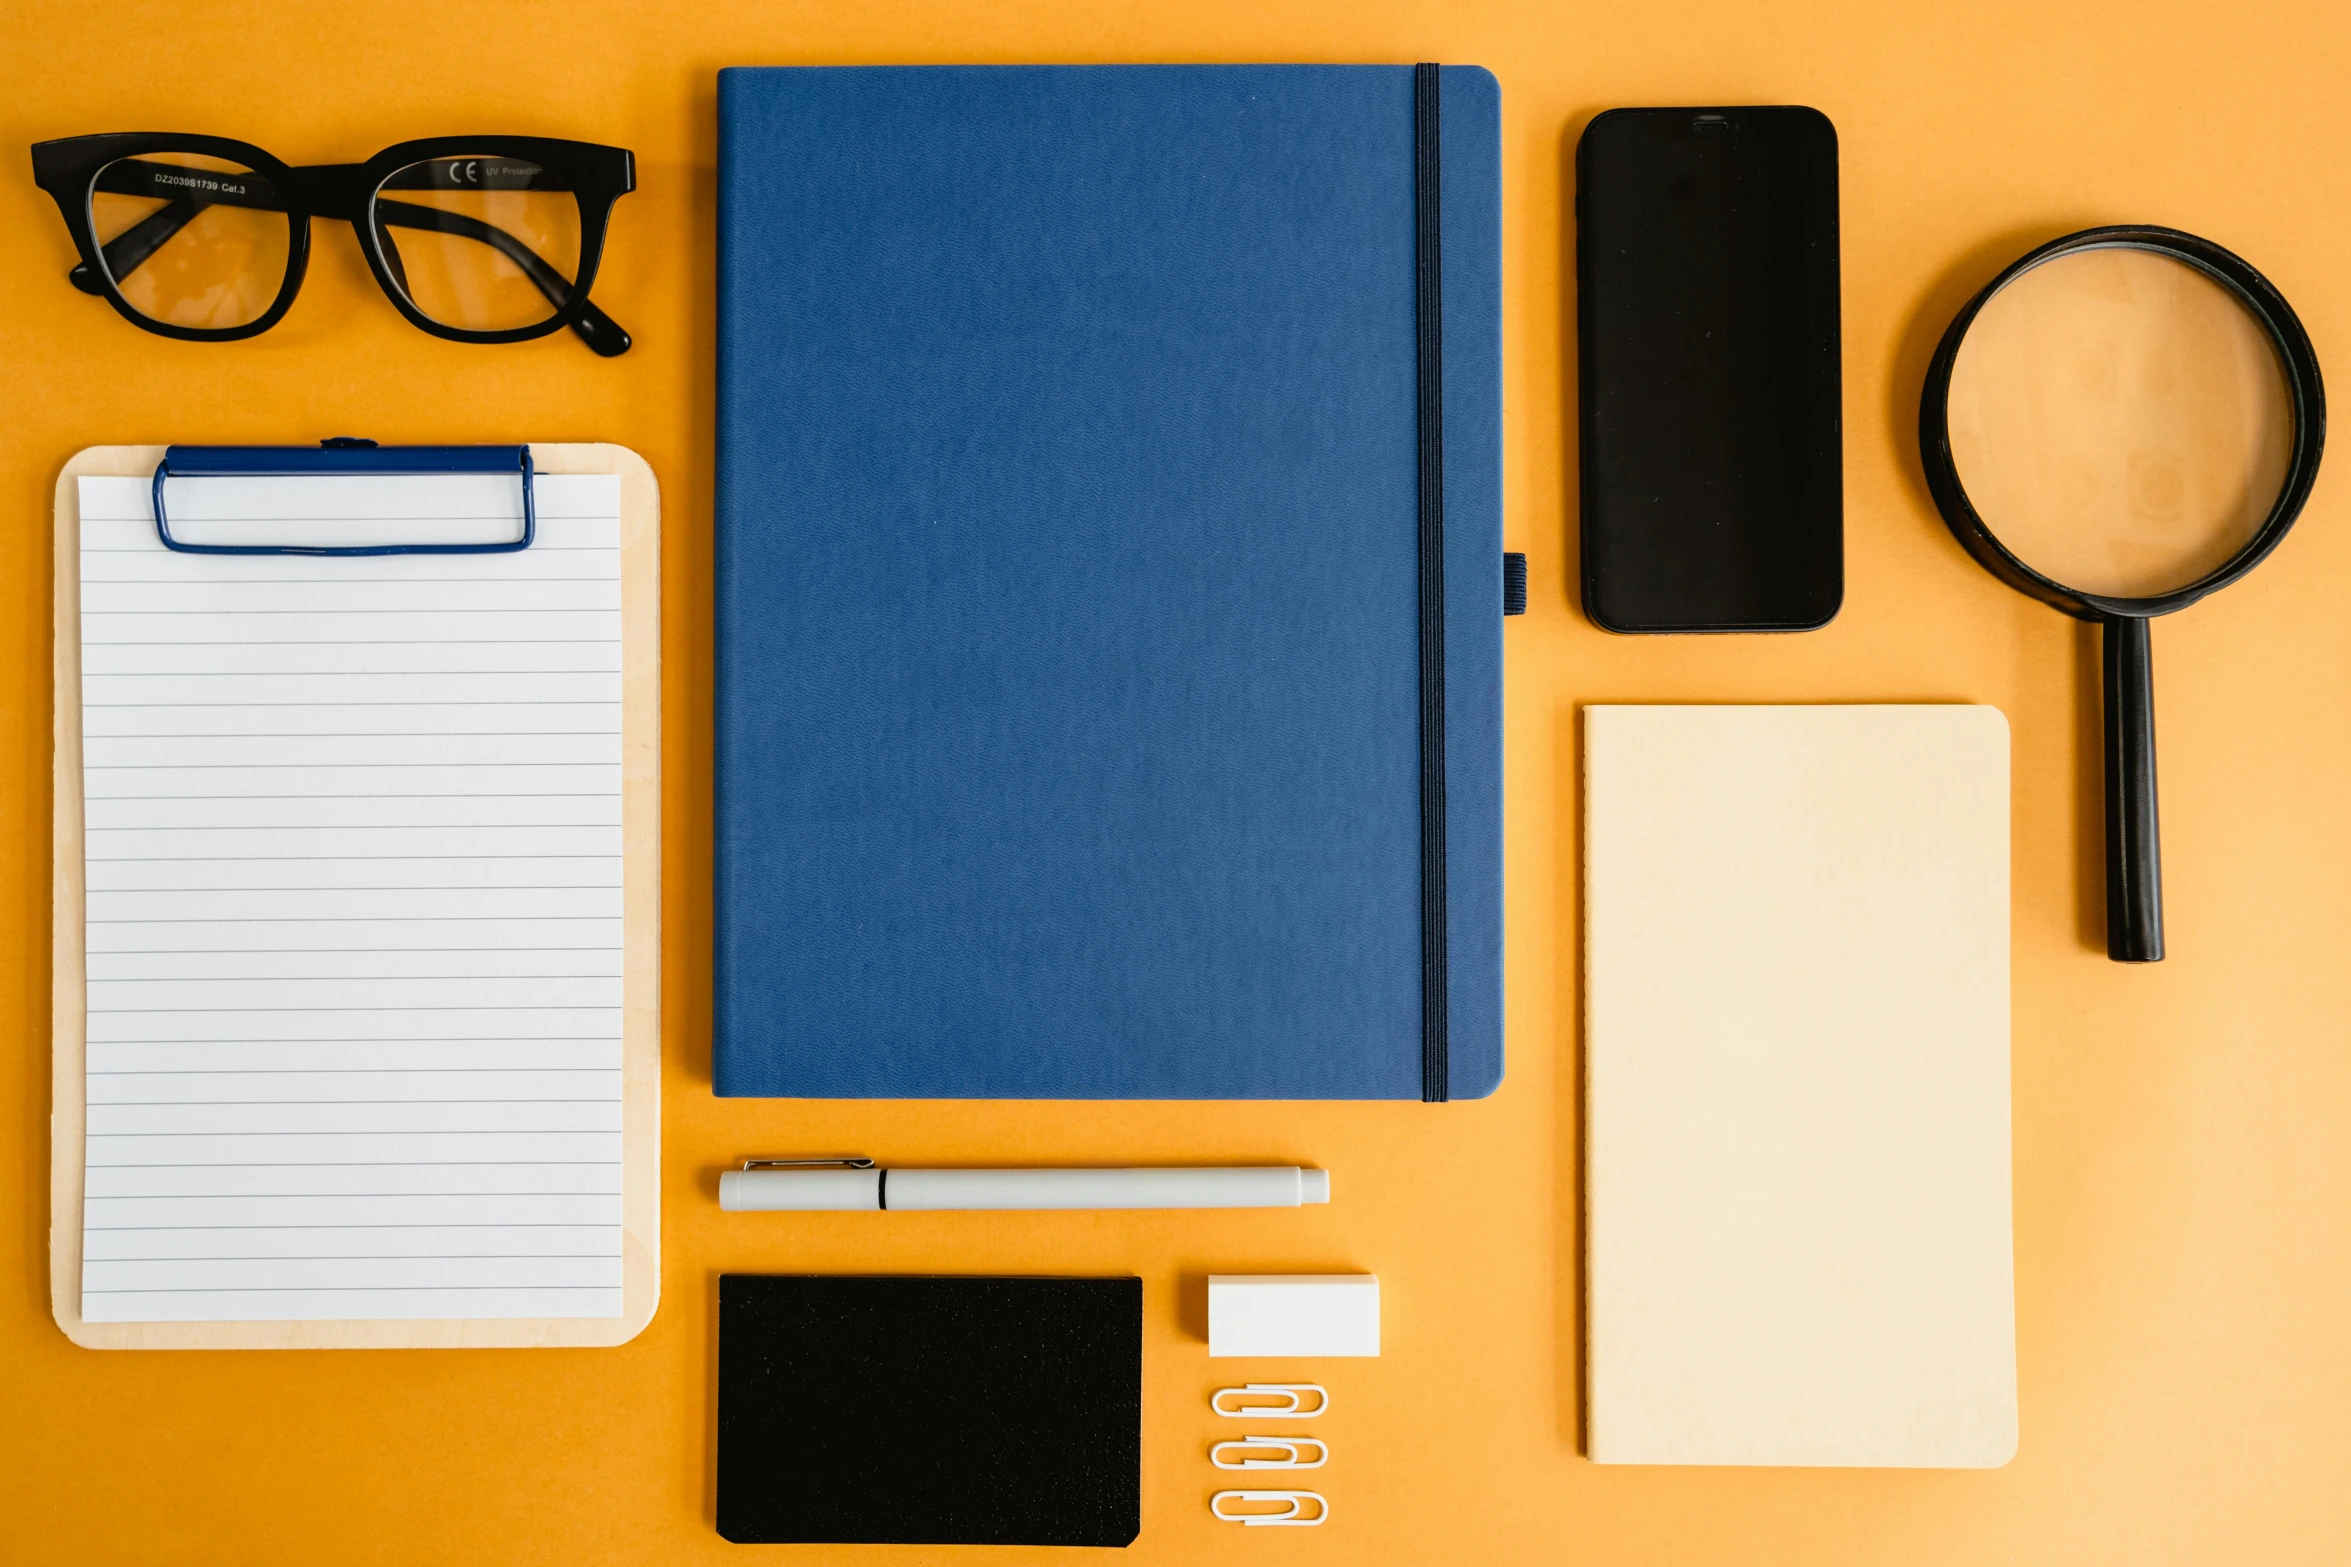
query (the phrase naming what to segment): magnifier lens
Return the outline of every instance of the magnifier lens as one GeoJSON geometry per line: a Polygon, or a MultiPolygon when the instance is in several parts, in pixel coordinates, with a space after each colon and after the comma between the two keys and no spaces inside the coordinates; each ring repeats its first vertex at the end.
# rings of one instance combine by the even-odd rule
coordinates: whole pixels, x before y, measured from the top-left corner
{"type": "Polygon", "coordinates": [[[1953,467],[1983,524],[2025,565],[2064,587],[2103,597],[2148,598],[2179,590],[2212,574],[2253,538],[2282,492],[2294,435],[2294,411],[2284,367],[2269,334],[2236,294],[2186,262],[2142,249],[2109,248],[2066,252],[2018,276],[1983,305],[1958,349],[1949,381],[1947,423],[1953,467]]]}

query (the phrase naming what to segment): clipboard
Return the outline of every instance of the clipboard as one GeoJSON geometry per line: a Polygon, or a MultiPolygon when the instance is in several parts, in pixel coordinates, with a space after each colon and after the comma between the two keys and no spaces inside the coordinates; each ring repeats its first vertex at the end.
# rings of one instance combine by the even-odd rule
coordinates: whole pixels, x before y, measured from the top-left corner
{"type": "Polygon", "coordinates": [[[55,494],[53,842],[53,1067],[50,1258],[52,1313],[69,1340],[91,1349],[580,1347],[622,1344],[643,1330],[657,1309],[660,1279],[659,1139],[661,912],[660,514],[657,482],[645,460],[625,448],[607,444],[536,444],[524,449],[524,474],[549,474],[617,474],[620,482],[622,970],[621,1035],[621,1314],[616,1317],[530,1317],[259,1321],[92,1322],[82,1316],[87,1078],[86,906],[79,478],[89,476],[161,476],[166,447],[96,446],[76,454],[60,472],[55,494]]]}

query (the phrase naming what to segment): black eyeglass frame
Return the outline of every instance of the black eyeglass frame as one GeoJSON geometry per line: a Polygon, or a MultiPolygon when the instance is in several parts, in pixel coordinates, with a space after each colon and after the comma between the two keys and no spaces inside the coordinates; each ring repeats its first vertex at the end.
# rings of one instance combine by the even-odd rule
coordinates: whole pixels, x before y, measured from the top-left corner
{"type": "Polygon", "coordinates": [[[36,183],[54,198],[82,260],[72,280],[82,290],[100,294],[131,323],[159,335],[194,341],[232,341],[257,336],[281,320],[299,292],[306,270],[312,216],[350,222],[371,271],[389,300],[412,325],[446,341],[508,343],[534,339],[570,327],[599,355],[616,356],[631,346],[630,335],[589,300],[615,200],[636,188],[632,155],[627,149],[561,139],[511,135],[432,137],[397,143],[359,164],[291,166],[249,142],[194,133],[137,132],[90,135],[38,143],[31,149],[36,183]],[[581,228],[578,275],[562,283],[568,294],[547,319],[523,327],[493,329],[462,328],[431,319],[409,298],[400,269],[386,253],[386,225],[377,203],[386,182],[404,168],[431,161],[485,156],[513,158],[535,164],[564,183],[577,200],[581,228]],[[111,164],[168,151],[190,153],[241,163],[274,187],[288,216],[289,246],[284,280],[275,299],[254,321],[231,327],[189,327],[155,319],[131,306],[106,263],[92,208],[99,177],[111,164]]]}

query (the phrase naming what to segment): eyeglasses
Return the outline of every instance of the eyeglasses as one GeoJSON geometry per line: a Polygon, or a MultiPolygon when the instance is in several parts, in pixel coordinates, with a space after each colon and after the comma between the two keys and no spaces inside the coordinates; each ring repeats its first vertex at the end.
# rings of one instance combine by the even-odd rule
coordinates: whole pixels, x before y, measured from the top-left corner
{"type": "Polygon", "coordinates": [[[250,143],[194,134],[130,133],[86,136],[39,143],[31,149],[37,184],[55,199],[82,258],[68,278],[78,289],[105,297],[131,323],[165,336],[198,341],[240,340],[266,331],[286,313],[304,278],[311,216],[350,221],[372,272],[396,308],[414,325],[442,339],[496,344],[533,339],[569,326],[597,355],[618,356],[632,345],[629,334],[589,301],[613,202],[634,188],[633,158],[627,149],[531,136],[445,137],[403,142],[360,164],[291,167],[250,143]]]}

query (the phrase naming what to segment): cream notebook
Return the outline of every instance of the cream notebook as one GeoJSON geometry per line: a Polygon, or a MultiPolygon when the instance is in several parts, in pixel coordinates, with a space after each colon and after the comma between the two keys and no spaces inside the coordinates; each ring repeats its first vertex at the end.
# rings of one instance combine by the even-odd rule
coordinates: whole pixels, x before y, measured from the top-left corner
{"type": "Polygon", "coordinates": [[[1991,706],[1592,707],[1585,711],[1588,1453],[1602,1463],[1987,1467],[2006,1463],[2017,1446],[2009,1110],[2009,749],[2005,717],[1991,706]]]}

